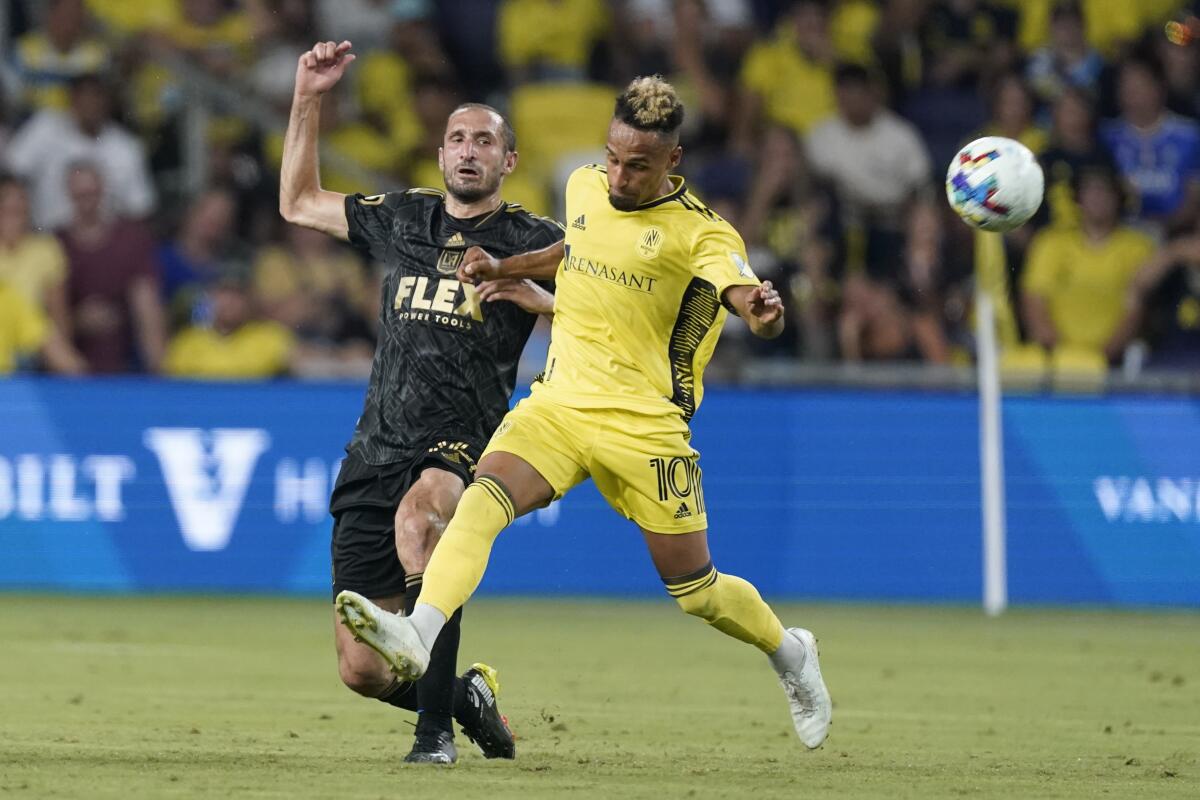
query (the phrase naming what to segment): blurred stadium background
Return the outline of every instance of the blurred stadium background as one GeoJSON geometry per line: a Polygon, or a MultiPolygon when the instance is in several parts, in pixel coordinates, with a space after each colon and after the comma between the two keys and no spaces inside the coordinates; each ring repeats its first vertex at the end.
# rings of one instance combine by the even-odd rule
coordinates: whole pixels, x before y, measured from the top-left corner
{"type": "MultiPolygon", "coordinates": [[[[1200,50],[1194,8],[1175,0],[453,0],[0,0],[0,591],[0,791],[19,796],[328,796],[409,788],[458,796],[682,796],[702,790],[830,796],[1197,796],[1200,744],[1200,50]],[[360,57],[323,107],[323,184],[342,193],[442,184],[435,157],[447,112],[462,100],[486,100],[511,115],[522,158],[505,197],[561,219],[561,187],[571,167],[599,159],[615,90],[636,74],[662,72],[686,95],[683,172],[699,194],[743,233],[757,274],[787,288],[788,333],[762,343],[732,319],[709,370],[710,392],[696,422],[718,564],[744,574],[822,636],[838,722],[829,746],[802,762],[768,673],[720,648],[669,609],[616,603],[661,592],[638,541],[589,488],[523,520],[499,543],[462,653],[499,660],[524,756],[509,773],[475,759],[448,784],[398,768],[397,717],[338,688],[328,628],[328,490],[361,403],[375,335],[379,269],[327,237],[284,224],[277,213],[278,165],[297,56],[316,40],[348,38],[360,57]],[[960,145],[983,133],[1018,138],[1042,160],[1047,202],[1033,223],[1003,237],[1004,260],[988,258],[942,199],[943,169],[960,145]],[[993,296],[1003,399],[1007,593],[1019,611],[989,622],[972,609],[984,592],[975,295],[993,296]],[[603,602],[545,602],[546,595],[601,597],[603,602]]],[[[526,352],[524,380],[539,371],[549,331],[540,327],[526,352]]]]}

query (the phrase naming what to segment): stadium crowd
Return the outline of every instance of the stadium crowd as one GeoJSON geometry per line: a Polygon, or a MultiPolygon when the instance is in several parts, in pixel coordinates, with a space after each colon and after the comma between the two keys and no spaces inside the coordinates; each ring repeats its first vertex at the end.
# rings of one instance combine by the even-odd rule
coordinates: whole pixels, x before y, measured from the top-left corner
{"type": "Polygon", "coordinates": [[[282,223],[277,210],[277,178],[297,56],[319,39],[352,40],[358,60],[322,109],[326,189],[369,194],[410,185],[441,186],[435,155],[447,113],[463,100],[485,100],[507,111],[516,129],[521,160],[504,194],[535,212],[558,217],[564,176],[576,165],[599,159],[616,89],[636,74],[661,73],[675,83],[687,101],[683,172],[699,194],[744,234],[757,274],[787,288],[790,330],[772,343],[727,336],[717,358],[970,363],[976,258],[974,236],[948,209],[941,187],[945,167],[961,144],[984,133],[1016,138],[1039,155],[1047,180],[1046,202],[1034,222],[1005,237],[1008,269],[993,277],[1006,366],[1099,371],[1131,360],[1186,370],[1200,365],[1200,45],[1191,44],[1186,3],[1159,0],[454,0],[0,0],[0,169],[0,375],[21,369],[67,374],[141,372],[191,377],[360,376],[369,370],[379,299],[377,269],[328,237],[282,223]],[[238,104],[204,90],[200,76],[237,90],[238,104]]]}

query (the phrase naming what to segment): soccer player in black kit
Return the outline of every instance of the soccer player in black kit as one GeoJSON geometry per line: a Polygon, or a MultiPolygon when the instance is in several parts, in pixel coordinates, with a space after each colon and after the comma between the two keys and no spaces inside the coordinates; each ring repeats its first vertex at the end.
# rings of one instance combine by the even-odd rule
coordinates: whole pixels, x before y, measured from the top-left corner
{"type": "MultiPolygon", "coordinates": [[[[333,88],[354,58],[350,43],[321,42],[300,56],[281,172],[280,211],[288,222],[316,229],[352,243],[389,268],[383,286],[377,348],[364,407],[331,497],[333,595],[346,588],[366,596],[391,613],[410,612],[421,589],[421,574],[442,530],[451,518],[485,444],[508,410],[518,359],[539,313],[553,313],[553,295],[530,281],[513,281],[477,288],[459,282],[454,273],[469,247],[478,246],[499,257],[544,247],[564,237],[561,226],[501,200],[499,187],[518,161],[512,129],[497,111],[481,104],[463,104],[449,116],[439,157],[447,190],[420,189],[369,196],[349,196],[320,189],[318,166],[318,122],[322,94],[333,88]]],[[[341,680],[355,692],[419,714],[414,747],[404,761],[446,764],[457,760],[451,722],[456,721],[488,758],[514,758],[513,737],[496,705],[497,683],[494,670],[480,663],[456,677],[460,609],[439,639],[427,674],[415,684],[398,681],[383,660],[339,621],[335,607],[335,635],[341,680]]]]}

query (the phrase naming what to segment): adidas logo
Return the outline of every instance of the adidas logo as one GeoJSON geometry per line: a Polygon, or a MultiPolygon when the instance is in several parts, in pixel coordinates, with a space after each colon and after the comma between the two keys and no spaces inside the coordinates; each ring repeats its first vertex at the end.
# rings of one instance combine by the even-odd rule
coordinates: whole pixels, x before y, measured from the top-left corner
{"type": "Polygon", "coordinates": [[[685,502],[681,503],[674,515],[675,520],[691,516],[692,513],[685,502]]]}
{"type": "Polygon", "coordinates": [[[577,229],[582,230],[586,230],[585,215],[580,215],[571,223],[571,227],[577,229]]]}

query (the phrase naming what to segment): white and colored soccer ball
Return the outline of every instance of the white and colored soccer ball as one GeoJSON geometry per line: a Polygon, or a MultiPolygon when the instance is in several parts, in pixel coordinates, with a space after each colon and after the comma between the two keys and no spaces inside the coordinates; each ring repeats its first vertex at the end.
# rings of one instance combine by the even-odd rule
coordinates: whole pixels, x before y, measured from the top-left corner
{"type": "Polygon", "coordinates": [[[972,226],[986,231],[1003,232],[1013,230],[1028,221],[1041,205],[1044,189],[1044,174],[1032,152],[1017,141],[1002,137],[983,137],[972,142],[959,151],[949,166],[946,179],[946,193],[951,206],[965,222],[972,226]]]}

